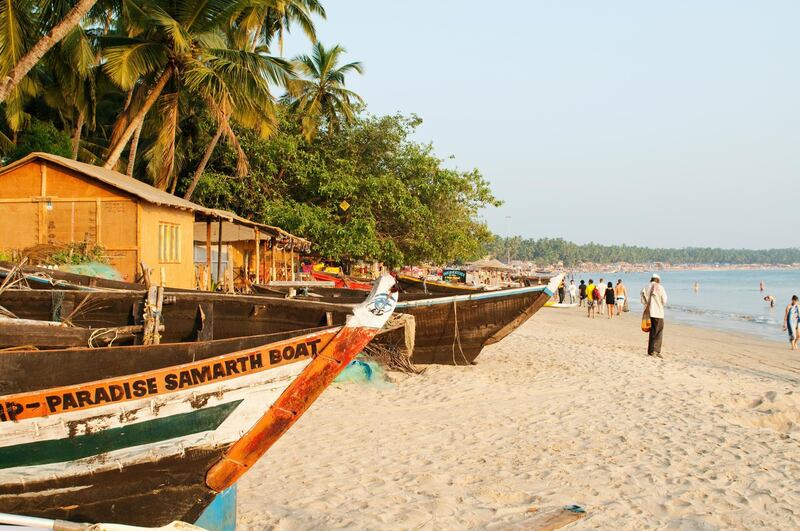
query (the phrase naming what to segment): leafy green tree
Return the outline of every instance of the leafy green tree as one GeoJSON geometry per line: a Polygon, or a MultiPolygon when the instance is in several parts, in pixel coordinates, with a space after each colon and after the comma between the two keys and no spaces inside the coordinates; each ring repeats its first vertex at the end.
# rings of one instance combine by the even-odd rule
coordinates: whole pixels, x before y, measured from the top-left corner
{"type": "Polygon", "coordinates": [[[8,158],[5,162],[10,162],[20,159],[33,152],[45,152],[70,158],[72,150],[70,137],[65,133],[49,123],[36,120],[32,120],[28,127],[21,133],[14,149],[9,153],[8,158]]]}
{"type": "Polygon", "coordinates": [[[481,254],[483,241],[491,235],[477,214],[481,207],[500,204],[492,195],[487,183],[478,171],[462,172],[445,168],[442,161],[433,155],[432,148],[409,139],[420,122],[417,117],[387,116],[355,116],[352,123],[343,125],[337,134],[323,136],[311,144],[305,141],[301,125],[290,114],[284,116],[278,134],[266,141],[243,131],[242,144],[251,161],[251,170],[245,178],[234,178],[235,157],[229,149],[220,150],[221,157],[211,162],[211,171],[204,175],[197,188],[196,199],[207,206],[233,209],[243,215],[284,228],[314,241],[316,251],[326,258],[337,260],[374,259],[393,265],[425,261],[444,263],[475,258],[481,254]]]}

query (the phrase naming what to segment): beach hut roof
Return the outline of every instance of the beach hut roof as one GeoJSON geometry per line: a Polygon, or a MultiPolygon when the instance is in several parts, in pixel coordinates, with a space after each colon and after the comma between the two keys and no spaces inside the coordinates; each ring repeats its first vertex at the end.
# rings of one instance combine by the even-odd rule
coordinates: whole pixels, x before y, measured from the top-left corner
{"type": "Polygon", "coordinates": [[[278,236],[286,237],[297,243],[311,244],[309,241],[291,234],[279,228],[249,220],[229,211],[205,207],[174,195],[119,172],[67,158],[43,152],[34,152],[25,157],[0,168],[0,176],[33,160],[43,160],[77,172],[85,176],[132,195],[148,203],[173,208],[189,211],[215,219],[220,219],[251,227],[258,228],[265,232],[278,236]]]}
{"type": "Polygon", "coordinates": [[[479,269],[492,270],[509,271],[514,270],[514,268],[496,259],[482,259],[471,263],[469,265],[474,268],[479,269]]]}

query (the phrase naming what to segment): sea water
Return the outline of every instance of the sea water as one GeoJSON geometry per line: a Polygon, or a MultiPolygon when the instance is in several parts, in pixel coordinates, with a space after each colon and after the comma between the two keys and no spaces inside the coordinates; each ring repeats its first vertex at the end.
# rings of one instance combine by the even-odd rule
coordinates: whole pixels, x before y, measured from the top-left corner
{"type": "MultiPolygon", "coordinates": [[[[759,270],[720,270],[658,271],[668,295],[666,320],[727,331],[741,332],[776,341],[787,341],[787,334],[782,329],[783,312],[794,294],[800,296],[800,269],[763,269],[759,270]],[[763,299],[767,294],[776,298],[775,306],[771,308],[763,299]],[[763,293],[758,287],[763,280],[765,287],[763,293]],[[694,283],[698,282],[699,290],[694,290],[694,283]]],[[[640,292],[648,283],[651,273],[575,273],[570,275],[578,286],[580,280],[593,279],[596,283],[601,276],[606,283],[611,280],[615,286],[620,277],[626,285],[631,302],[631,312],[641,313],[640,292]]]]}

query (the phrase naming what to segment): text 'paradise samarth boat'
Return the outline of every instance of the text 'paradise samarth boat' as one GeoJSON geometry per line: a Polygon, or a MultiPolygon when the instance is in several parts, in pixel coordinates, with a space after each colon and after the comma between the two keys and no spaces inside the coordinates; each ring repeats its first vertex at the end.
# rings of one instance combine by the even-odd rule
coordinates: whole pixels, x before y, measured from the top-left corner
{"type": "Polygon", "coordinates": [[[235,483],[289,428],[388,320],[397,302],[393,278],[384,275],[376,284],[366,301],[355,308],[345,325],[218,340],[154,345],[36,351],[7,351],[0,354],[0,512],[83,522],[111,522],[144,526],[162,526],[177,519],[193,522],[218,494],[235,483]]]}

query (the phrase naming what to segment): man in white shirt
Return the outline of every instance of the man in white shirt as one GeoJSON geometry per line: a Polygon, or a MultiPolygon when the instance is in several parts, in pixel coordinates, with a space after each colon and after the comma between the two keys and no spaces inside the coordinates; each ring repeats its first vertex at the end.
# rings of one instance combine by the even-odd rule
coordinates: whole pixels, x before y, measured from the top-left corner
{"type": "Polygon", "coordinates": [[[648,355],[661,358],[661,349],[664,324],[664,308],[667,303],[667,295],[665,290],[660,283],[660,276],[654,272],[651,278],[650,284],[641,291],[641,301],[645,308],[645,314],[649,315],[651,323],[648,345],[648,355]]]}
{"type": "Polygon", "coordinates": [[[570,305],[578,302],[578,291],[577,287],[574,283],[574,279],[570,280],[570,284],[568,289],[570,305]]]}

